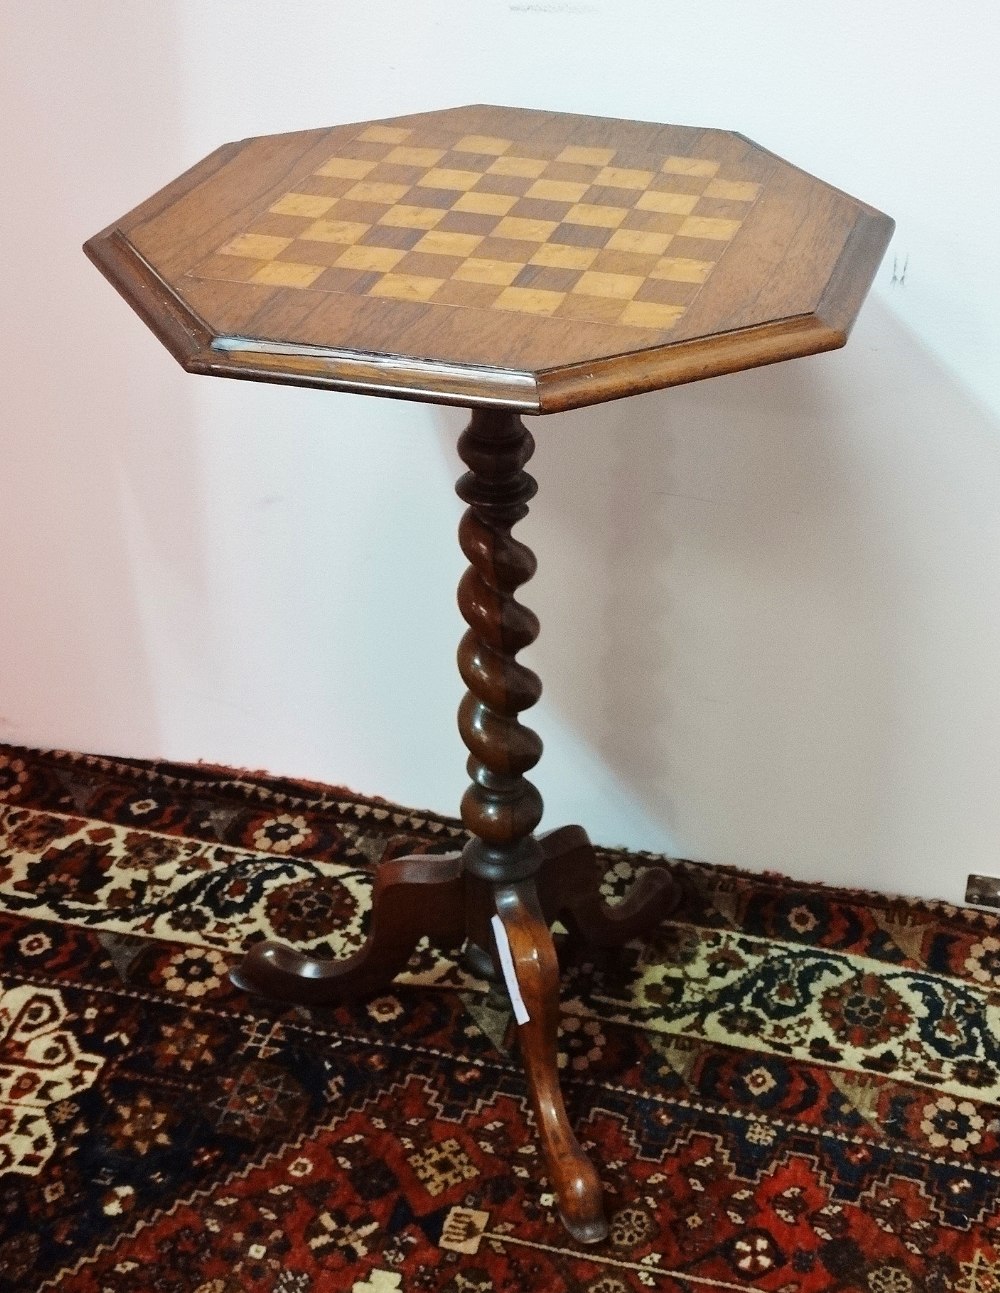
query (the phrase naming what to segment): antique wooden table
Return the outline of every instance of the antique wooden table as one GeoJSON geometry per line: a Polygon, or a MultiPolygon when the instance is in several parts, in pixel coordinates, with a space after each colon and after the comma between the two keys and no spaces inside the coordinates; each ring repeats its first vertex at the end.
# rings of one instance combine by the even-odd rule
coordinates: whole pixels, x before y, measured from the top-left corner
{"type": "Polygon", "coordinates": [[[843,346],[892,232],[892,220],[733,133],[508,108],[475,106],[227,144],[86,244],[88,255],[189,372],[464,405],[473,412],[457,448],[468,469],[456,486],[467,506],[458,535],[470,566],[459,586],[459,605],[468,626],[457,660],[468,691],[458,713],[471,781],[460,808],[471,838],[461,855],[394,860],[378,869],[368,941],[350,958],[324,962],[274,943],[255,944],[234,977],[237,984],[284,1001],[316,1005],[378,990],[401,969],[424,934],[445,948],[463,945],[476,971],[507,983],[549,1176],[567,1229],[581,1242],[607,1235],[599,1176],[572,1134],[559,1089],[557,1064],[558,968],[549,926],[558,917],[591,943],[615,946],[663,918],[675,900],[667,873],[649,869],[627,902],[609,909],[599,897],[600,870],[584,831],[570,826],[536,838],[542,800],[525,775],[540,759],[541,741],[517,716],[539,699],[541,681],[515,658],[536,637],[539,622],[513,595],[536,569],[531,550],[510,535],[537,488],[524,469],[534,444],[519,415],[549,413],[843,346]]]}

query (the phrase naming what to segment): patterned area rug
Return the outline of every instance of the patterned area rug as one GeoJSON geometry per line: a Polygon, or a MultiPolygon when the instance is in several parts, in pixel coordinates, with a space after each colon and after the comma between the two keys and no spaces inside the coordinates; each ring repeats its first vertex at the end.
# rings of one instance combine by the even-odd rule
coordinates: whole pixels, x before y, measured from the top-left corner
{"type": "Polygon", "coordinates": [[[602,852],[612,898],[645,866],[671,866],[685,879],[686,904],[649,945],[630,947],[614,963],[566,965],[561,1042],[566,1096],[574,1126],[599,1163],[613,1218],[608,1242],[580,1249],[557,1224],[502,1003],[481,983],[426,947],[380,999],[324,1013],[269,1008],[229,987],[225,972],[249,940],[272,935],[337,954],[361,939],[373,869],[382,855],[451,850],[463,837],[456,821],[317,785],[210,769],[0,747],[0,772],[0,1290],[114,1293],[485,1293],[495,1290],[589,1293],[765,1289],[780,1293],[999,1293],[1000,1273],[1000,922],[987,914],[614,851],[602,852]]]}

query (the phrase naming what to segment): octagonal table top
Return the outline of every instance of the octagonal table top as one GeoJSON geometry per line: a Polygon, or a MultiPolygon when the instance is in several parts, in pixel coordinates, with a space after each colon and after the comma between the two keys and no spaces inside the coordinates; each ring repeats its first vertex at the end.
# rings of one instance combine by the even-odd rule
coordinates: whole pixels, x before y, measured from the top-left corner
{"type": "Polygon", "coordinates": [[[589,404],[842,346],[892,235],[892,220],[735,133],[495,106],[474,106],[245,140],[224,146],[85,244],[90,257],[188,371],[536,413],[589,404]]]}

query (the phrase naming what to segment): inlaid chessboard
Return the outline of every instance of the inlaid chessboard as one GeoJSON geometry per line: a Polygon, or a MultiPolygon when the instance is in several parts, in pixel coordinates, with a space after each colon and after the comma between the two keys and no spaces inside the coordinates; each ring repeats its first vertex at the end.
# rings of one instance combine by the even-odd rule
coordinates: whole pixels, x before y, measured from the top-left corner
{"type": "Polygon", "coordinates": [[[223,146],[87,242],[88,254],[189,371],[473,405],[551,412],[842,346],[882,256],[893,225],[886,216],[733,132],[489,105],[470,106],[249,139],[223,146]]]}
{"type": "Polygon", "coordinates": [[[410,128],[375,124],[343,141],[335,154],[300,178],[259,216],[189,272],[193,277],[580,320],[668,331],[676,325],[732,241],[763,186],[709,158],[649,153],[611,147],[566,146],[423,127],[410,128]]]}

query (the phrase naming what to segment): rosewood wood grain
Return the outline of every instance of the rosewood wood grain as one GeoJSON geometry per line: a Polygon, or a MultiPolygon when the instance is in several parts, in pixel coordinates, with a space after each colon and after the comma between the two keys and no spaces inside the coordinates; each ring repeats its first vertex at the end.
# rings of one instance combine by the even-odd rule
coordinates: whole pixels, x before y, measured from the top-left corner
{"type": "Polygon", "coordinates": [[[190,372],[483,407],[548,413],[843,346],[893,229],[889,218],[738,135],[727,132],[482,105],[248,140],[225,146],[87,243],[87,253],[190,372]]]}

